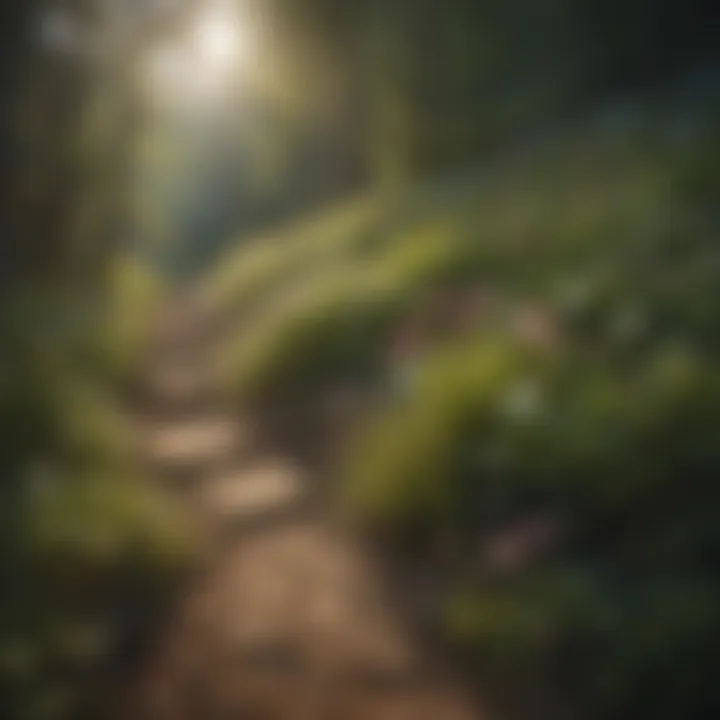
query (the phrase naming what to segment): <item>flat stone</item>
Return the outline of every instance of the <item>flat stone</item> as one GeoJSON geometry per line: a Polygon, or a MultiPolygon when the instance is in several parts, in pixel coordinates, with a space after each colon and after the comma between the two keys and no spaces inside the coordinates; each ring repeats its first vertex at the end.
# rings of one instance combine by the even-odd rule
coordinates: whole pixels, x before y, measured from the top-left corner
{"type": "Polygon", "coordinates": [[[201,419],[183,420],[172,423],[162,423],[159,427],[151,428],[146,439],[151,456],[159,463],[176,466],[181,465],[194,465],[212,461],[227,455],[241,439],[240,429],[233,418],[220,416],[201,419]]]}
{"type": "Polygon", "coordinates": [[[257,466],[226,473],[205,481],[202,494],[204,501],[211,512],[224,516],[237,517],[257,516],[290,506],[301,498],[302,488],[298,470],[290,465],[279,462],[269,462],[257,466]]]}

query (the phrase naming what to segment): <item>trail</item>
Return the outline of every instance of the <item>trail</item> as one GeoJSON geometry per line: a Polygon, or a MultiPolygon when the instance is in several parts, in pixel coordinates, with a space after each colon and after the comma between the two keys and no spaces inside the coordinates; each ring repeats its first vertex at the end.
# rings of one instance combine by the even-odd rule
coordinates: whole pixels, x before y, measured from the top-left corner
{"type": "Polygon", "coordinates": [[[249,424],[228,407],[212,383],[209,363],[211,339],[202,336],[203,323],[191,305],[179,305],[164,317],[154,362],[147,375],[152,407],[141,414],[142,436],[157,477],[172,494],[186,500],[210,541],[207,561],[136,674],[129,703],[122,710],[122,720],[476,720],[482,716],[457,678],[411,630],[401,609],[389,599],[388,588],[371,556],[313,500],[312,479],[292,460],[257,448],[249,424]]]}

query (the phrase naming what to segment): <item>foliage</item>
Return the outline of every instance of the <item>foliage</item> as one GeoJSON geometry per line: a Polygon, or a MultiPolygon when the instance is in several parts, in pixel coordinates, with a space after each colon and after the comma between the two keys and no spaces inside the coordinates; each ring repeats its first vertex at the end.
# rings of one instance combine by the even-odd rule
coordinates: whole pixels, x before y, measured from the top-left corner
{"type": "MultiPolygon", "coordinates": [[[[570,708],[571,715],[630,717],[650,707],[657,718],[711,712],[719,702],[711,684],[710,639],[718,629],[717,588],[711,573],[719,542],[711,509],[718,500],[713,478],[720,463],[714,438],[720,425],[720,389],[714,369],[718,333],[716,181],[709,170],[718,151],[713,104],[672,106],[672,95],[637,104],[620,126],[601,116],[532,146],[493,168],[492,176],[476,171],[462,182],[437,180],[418,192],[414,203],[406,197],[390,199],[362,237],[338,228],[334,250],[272,277],[249,317],[238,323],[239,341],[225,357],[227,378],[239,399],[260,406],[321,399],[336,382],[362,382],[383,406],[346,447],[336,492],[348,515],[427,562],[451,534],[460,567],[443,591],[446,607],[441,623],[488,685],[512,705],[520,685],[531,707],[514,707],[517,713],[570,708]],[[555,520],[558,537],[549,549],[530,543],[519,560],[490,558],[498,537],[546,515],[555,520]],[[425,339],[412,357],[399,360],[392,352],[398,333],[418,322],[425,339]],[[479,301],[469,325],[454,328],[466,292],[479,301]]],[[[292,249],[295,258],[309,251],[309,241],[299,234],[292,249]]]]}
{"type": "MultiPolygon", "coordinates": [[[[414,552],[429,552],[451,528],[466,566],[448,592],[447,628],[491,686],[504,689],[516,712],[536,714],[538,702],[596,716],[630,717],[649,710],[655,717],[700,716],[716,711],[720,701],[712,683],[711,640],[720,625],[718,590],[712,571],[720,541],[711,509],[718,502],[714,477],[720,464],[715,436],[720,426],[720,388],[715,370],[718,265],[713,241],[714,211],[691,177],[706,177],[699,151],[713,157],[718,144],[698,130],[695,149],[654,151],[653,171],[644,184],[630,169],[622,173],[634,183],[628,206],[594,186],[590,210],[534,216],[523,229],[537,232],[539,247],[527,244],[523,253],[492,267],[495,283],[550,313],[561,330],[539,349],[506,323],[501,343],[483,327],[459,345],[442,348],[422,359],[408,394],[350,445],[341,493],[349,510],[389,538],[411,538],[414,552]],[[548,551],[538,539],[492,563],[491,551],[505,531],[522,547],[522,527],[547,514],[555,519],[562,535],[548,551]],[[528,690],[526,708],[516,701],[518,683],[528,690]]],[[[501,250],[485,257],[496,262],[513,247],[506,239],[501,250]]]]}
{"type": "Polygon", "coordinates": [[[113,394],[107,371],[96,359],[94,324],[86,325],[55,296],[42,300],[38,290],[3,307],[3,384],[0,396],[2,487],[0,574],[3,590],[0,600],[0,682],[3,718],[73,718],[90,702],[99,702],[95,694],[112,692],[101,675],[133,633],[148,623],[186,572],[193,556],[192,536],[183,528],[183,514],[153,489],[133,459],[135,437],[113,394]]]}
{"type": "Polygon", "coordinates": [[[164,288],[159,274],[140,259],[130,257],[117,262],[113,266],[113,277],[109,283],[109,305],[106,318],[106,338],[100,353],[110,372],[118,381],[127,381],[137,376],[141,368],[141,362],[146,355],[148,343],[156,326],[156,320],[164,294],[164,288]]]}

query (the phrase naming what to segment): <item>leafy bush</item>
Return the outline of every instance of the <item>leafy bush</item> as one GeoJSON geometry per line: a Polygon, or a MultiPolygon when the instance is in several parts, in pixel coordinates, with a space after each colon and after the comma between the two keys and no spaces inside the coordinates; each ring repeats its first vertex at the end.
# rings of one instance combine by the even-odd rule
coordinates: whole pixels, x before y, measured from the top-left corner
{"type": "Polygon", "coordinates": [[[415,243],[403,242],[376,258],[333,266],[323,274],[288,290],[264,312],[260,312],[251,326],[244,328],[241,342],[222,357],[222,373],[230,387],[244,400],[254,402],[315,391],[334,378],[375,374],[384,361],[383,355],[395,326],[431,285],[437,285],[463,262],[463,249],[467,253],[467,245],[454,244],[445,233],[432,232],[424,237],[415,235],[415,243]]]}
{"type": "Polygon", "coordinates": [[[552,690],[578,713],[592,707],[592,715],[628,717],[650,706],[657,717],[672,717],[682,710],[703,714],[720,703],[712,684],[711,640],[720,625],[713,568],[720,550],[720,537],[712,510],[719,498],[713,478],[720,464],[716,436],[720,423],[720,386],[712,362],[687,347],[659,344],[631,367],[559,352],[544,358],[514,343],[483,340],[429,360],[419,373],[410,397],[376,422],[355,442],[346,461],[342,495],[348,512],[388,539],[412,541],[413,556],[433,548],[449,529],[460,539],[458,552],[467,553],[465,572],[457,577],[458,595],[448,603],[447,629],[478,664],[479,676],[501,688],[534,685],[552,690]],[[486,557],[497,532],[531,520],[538,512],[559,516],[568,527],[548,558],[531,541],[515,560],[508,556],[496,570],[486,557]]]}
{"type": "MultiPolygon", "coordinates": [[[[350,441],[339,469],[337,495],[348,515],[427,561],[439,542],[452,532],[460,568],[447,588],[444,627],[480,668],[478,675],[516,699],[518,686],[527,689],[527,716],[566,712],[572,717],[709,716],[717,712],[720,696],[712,688],[712,644],[720,626],[713,568],[720,557],[715,476],[719,467],[720,385],[715,368],[720,311],[715,162],[719,152],[712,111],[675,112],[670,101],[634,113],[621,126],[602,120],[524,151],[487,174],[477,172],[461,182],[439,181],[418,192],[415,201],[387,202],[371,230],[361,237],[339,226],[322,240],[327,251],[268,283],[248,322],[238,323],[238,343],[225,353],[223,370],[239,401],[290,405],[301,396],[317,400],[335,381],[362,378],[384,406],[350,441]],[[418,319],[429,326],[429,308],[437,297],[461,298],[465,290],[494,297],[458,336],[451,331],[453,309],[440,318],[441,331],[404,365],[388,352],[399,330],[418,319]],[[523,525],[547,513],[561,529],[547,549],[535,540],[520,542],[523,525]],[[491,560],[498,539],[517,534],[515,560],[491,560]]],[[[310,248],[300,234],[291,255],[298,258],[310,248]]]]}
{"type": "MultiPolygon", "coordinates": [[[[5,305],[0,315],[4,340],[0,392],[0,547],[0,715],[21,720],[76,718],[90,704],[111,692],[102,671],[116,659],[132,636],[153,620],[155,611],[170,598],[193,561],[194,544],[181,512],[153,489],[134,461],[133,430],[117,403],[115,379],[96,343],[101,334],[92,315],[80,316],[64,298],[34,291],[5,305]]],[[[114,325],[104,325],[102,331],[109,334],[114,325]]],[[[97,708],[88,714],[98,718],[97,708]]]]}
{"type": "Polygon", "coordinates": [[[216,271],[210,274],[203,286],[203,294],[209,306],[217,311],[246,312],[248,307],[256,308],[266,299],[289,283],[314,272],[314,267],[345,258],[371,233],[373,224],[382,211],[382,203],[371,198],[363,198],[348,203],[334,211],[296,223],[270,237],[264,237],[244,244],[230,256],[222,258],[216,271]]]}
{"type": "MultiPolygon", "coordinates": [[[[224,289],[216,301],[237,319],[233,338],[222,351],[223,377],[243,397],[256,385],[258,397],[271,391],[281,397],[285,386],[313,391],[321,379],[364,366],[374,369],[389,340],[391,330],[441,288],[452,294],[459,286],[500,288],[507,297],[555,305],[564,313],[571,311],[589,329],[615,321],[618,326],[633,324],[633,313],[641,324],[647,306],[666,323],[688,287],[679,284],[678,262],[687,266],[687,273],[697,272],[697,242],[667,264],[672,237],[695,223],[695,210],[681,201],[676,185],[691,187],[695,165],[686,160],[688,149],[662,137],[651,142],[650,126],[638,120],[625,137],[587,126],[561,144],[550,144],[541,152],[530,152],[489,179],[478,173],[459,184],[441,180],[412,197],[374,199],[308,223],[271,244],[250,243],[237,253],[228,270],[212,281],[224,289]],[[648,262],[656,268],[653,278],[642,272],[648,262]],[[642,274],[642,290],[632,284],[642,274]],[[381,307],[384,321],[375,322],[381,307]]],[[[708,293],[698,288],[695,301],[696,322],[711,324],[713,315],[702,304],[708,293]]],[[[687,327],[688,317],[677,320],[677,328],[687,327]]],[[[710,141],[699,136],[707,151],[710,141]]]]}

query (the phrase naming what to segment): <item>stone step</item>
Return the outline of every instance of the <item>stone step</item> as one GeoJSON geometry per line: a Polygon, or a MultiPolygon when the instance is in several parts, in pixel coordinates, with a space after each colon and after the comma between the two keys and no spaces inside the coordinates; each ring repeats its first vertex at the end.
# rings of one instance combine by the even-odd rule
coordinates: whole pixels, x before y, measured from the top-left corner
{"type": "Polygon", "coordinates": [[[276,459],[261,462],[250,467],[222,472],[203,480],[200,491],[201,499],[206,509],[213,515],[221,519],[234,520],[250,519],[277,512],[295,506],[304,499],[303,484],[299,470],[291,464],[276,459]]]}
{"type": "Polygon", "coordinates": [[[163,470],[184,469],[216,465],[247,447],[248,434],[246,428],[233,416],[221,414],[170,421],[149,422],[141,441],[147,456],[163,470]]]}

